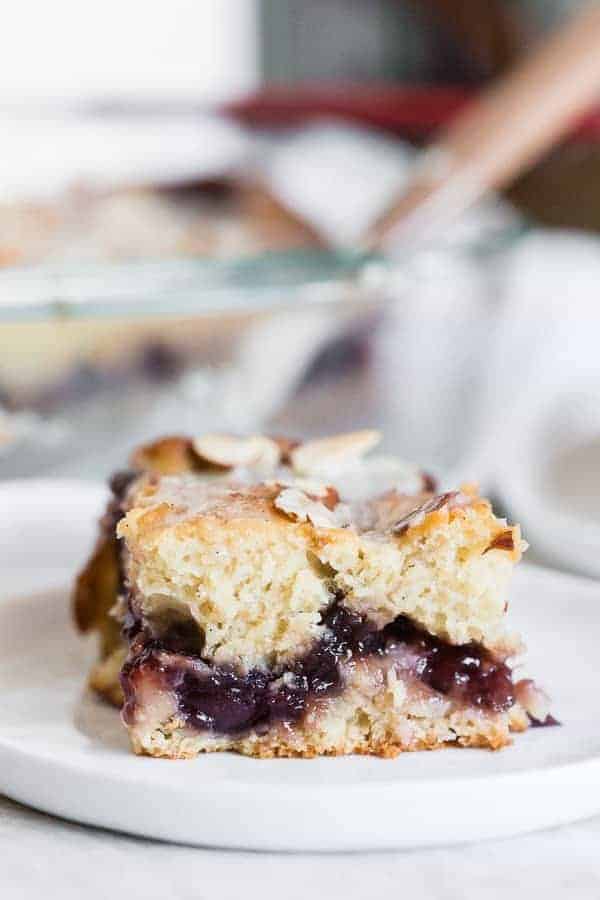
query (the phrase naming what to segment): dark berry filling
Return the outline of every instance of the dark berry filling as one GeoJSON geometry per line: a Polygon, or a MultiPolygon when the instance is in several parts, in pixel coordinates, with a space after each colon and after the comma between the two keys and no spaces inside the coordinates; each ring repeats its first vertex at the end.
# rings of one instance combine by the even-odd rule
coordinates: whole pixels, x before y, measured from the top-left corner
{"type": "Polygon", "coordinates": [[[425,685],[455,701],[493,712],[505,711],[515,703],[511,669],[478,644],[451,645],[427,633],[402,616],[381,630],[376,630],[368,620],[346,609],[338,597],[322,616],[326,633],[310,651],[283,669],[266,672],[256,669],[243,673],[228,665],[217,666],[202,659],[196,634],[194,647],[192,631],[179,622],[165,631],[158,637],[136,623],[132,651],[122,673],[122,683],[125,696],[124,717],[129,723],[135,719],[137,689],[141,679],[151,678],[159,688],[175,694],[180,716],[193,728],[222,734],[239,735],[254,730],[263,732],[279,721],[292,725],[301,719],[311,701],[337,695],[343,688],[343,672],[339,663],[352,659],[400,654],[409,673],[425,685]]]}

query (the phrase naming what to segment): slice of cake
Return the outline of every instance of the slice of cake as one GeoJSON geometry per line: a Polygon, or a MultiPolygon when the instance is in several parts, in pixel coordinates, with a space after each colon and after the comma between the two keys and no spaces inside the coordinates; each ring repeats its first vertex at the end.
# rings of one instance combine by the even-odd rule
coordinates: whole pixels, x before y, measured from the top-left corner
{"type": "MultiPolygon", "coordinates": [[[[74,615],[77,626],[83,632],[95,631],[99,638],[99,659],[89,675],[90,687],[108,701],[121,706],[123,697],[120,681],[120,671],[127,654],[127,646],[118,617],[117,599],[125,594],[122,555],[116,533],[116,525],[125,512],[127,489],[145,474],[175,475],[181,473],[192,473],[200,480],[222,485],[229,481],[255,483],[277,471],[284,480],[299,481],[290,464],[290,453],[299,443],[285,439],[277,439],[275,452],[271,449],[270,460],[254,448],[272,446],[254,438],[244,441],[209,436],[197,441],[182,436],[169,436],[139,448],[132,455],[128,469],[116,473],[110,480],[112,498],[100,523],[100,531],[95,550],[77,580],[74,593],[74,615]],[[207,457],[207,453],[221,461],[215,463],[207,457]]],[[[370,459],[368,469],[362,463],[349,465],[353,457],[349,454],[343,467],[346,490],[354,496],[364,496],[370,489],[381,492],[392,485],[408,494],[434,488],[431,477],[394,457],[380,456],[370,459]]],[[[359,435],[359,441],[374,441],[373,433],[367,433],[366,438],[359,435]]]]}
{"type": "Polygon", "coordinates": [[[262,437],[239,439],[211,434],[199,440],[165,439],[135,453],[132,472],[113,479],[115,498],[102,522],[103,536],[76,589],[76,615],[81,628],[97,628],[101,637],[101,660],[92,673],[91,685],[117,703],[124,696],[123,715],[135,752],[168,757],[192,757],[201,752],[229,749],[256,756],[370,753],[384,756],[448,744],[498,748],[510,742],[510,733],[548,719],[547,699],[530,681],[514,681],[510,663],[522,645],[505,627],[507,580],[524,547],[518,529],[495,517],[488,502],[469,487],[438,494],[429,477],[393,458],[368,454],[379,438],[375,432],[359,432],[301,444],[262,437]]]}

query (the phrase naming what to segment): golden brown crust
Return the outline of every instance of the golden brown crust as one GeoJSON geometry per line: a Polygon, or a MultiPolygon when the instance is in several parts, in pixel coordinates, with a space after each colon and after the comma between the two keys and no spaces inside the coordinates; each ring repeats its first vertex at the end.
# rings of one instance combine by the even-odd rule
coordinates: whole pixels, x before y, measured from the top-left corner
{"type": "Polygon", "coordinates": [[[118,680],[113,680],[109,683],[105,682],[104,679],[99,679],[96,674],[96,666],[90,672],[88,683],[91,690],[104,701],[119,710],[123,706],[124,696],[120,684],[118,680]]]}
{"type": "Polygon", "coordinates": [[[75,623],[81,632],[97,631],[99,635],[100,643],[100,658],[104,659],[122,642],[119,625],[109,614],[116,601],[119,581],[117,555],[118,551],[117,540],[113,537],[100,537],[93,554],[86,566],[77,577],[72,599],[72,606],[75,623]]]}
{"type": "Polygon", "coordinates": [[[512,744],[511,733],[524,732],[529,726],[529,718],[521,707],[517,705],[508,712],[484,717],[468,710],[454,712],[441,722],[437,719],[418,719],[411,715],[397,716],[392,729],[388,724],[384,734],[376,736],[369,732],[376,723],[372,717],[361,734],[347,735],[333,741],[324,740],[322,733],[301,730],[287,735],[281,731],[258,738],[254,736],[239,739],[191,737],[180,730],[185,724],[175,719],[164,724],[158,733],[140,739],[134,731],[130,735],[132,749],[136,754],[171,759],[192,759],[201,754],[228,750],[243,755],[261,759],[284,758],[299,758],[312,759],[320,756],[367,755],[390,759],[407,752],[430,751],[445,748],[472,748],[496,751],[512,744]],[[407,738],[400,737],[398,731],[406,730],[407,738]]]}
{"type": "MultiPolygon", "coordinates": [[[[115,535],[106,533],[102,530],[92,555],[77,577],[72,598],[73,615],[77,628],[82,632],[99,631],[101,638],[101,658],[105,658],[120,642],[119,626],[108,614],[117,600],[119,579],[118,568],[118,542],[115,535]]],[[[182,436],[167,436],[140,447],[131,454],[130,464],[136,473],[176,474],[181,472],[212,469],[194,453],[192,439],[182,436]]]]}
{"type": "Polygon", "coordinates": [[[126,658],[127,650],[123,643],[120,641],[106,657],[94,665],[90,673],[88,683],[90,688],[110,704],[120,708],[124,699],[119,677],[121,670],[126,658]]]}
{"type": "Polygon", "coordinates": [[[201,470],[207,467],[194,451],[192,439],[182,436],[167,436],[151,443],[140,447],[134,451],[130,458],[130,464],[137,472],[154,472],[166,475],[189,471],[201,470]]]}
{"type": "Polygon", "coordinates": [[[116,541],[103,539],[98,541],[95,550],[85,567],[77,577],[74,592],[74,614],[76,625],[80,631],[85,632],[97,627],[113,604],[116,596],[118,576],[117,572],[116,541]]]}

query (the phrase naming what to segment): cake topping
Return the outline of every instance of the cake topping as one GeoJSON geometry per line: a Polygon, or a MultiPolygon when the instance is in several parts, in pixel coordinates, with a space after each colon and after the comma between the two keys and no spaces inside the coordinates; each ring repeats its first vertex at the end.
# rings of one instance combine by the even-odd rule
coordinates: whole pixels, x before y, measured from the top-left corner
{"type": "Polygon", "coordinates": [[[263,468],[268,471],[276,468],[280,461],[281,453],[278,443],[264,436],[256,435],[245,438],[213,433],[197,438],[193,441],[193,448],[197,455],[208,462],[227,468],[245,467],[250,466],[263,468]]]}
{"type": "Polygon", "coordinates": [[[327,474],[336,469],[343,469],[347,466],[353,464],[380,442],[381,435],[378,431],[370,430],[356,431],[304,443],[292,450],[290,455],[293,471],[301,475],[316,476],[327,474]]]}
{"type": "Polygon", "coordinates": [[[408,529],[419,525],[423,523],[427,515],[451,504],[452,501],[459,497],[459,492],[447,492],[436,496],[429,499],[417,506],[397,521],[392,530],[396,534],[404,534],[408,529]]]}
{"type": "Polygon", "coordinates": [[[292,476],[288,477],[278,477],[272,480],[263,482],[266,486],[281,490],[284,488],[293,488],[298,489],[308,495],[310,498],[319,500],[330,510],[334,509],[340,501],[340,496],[338,490],[330,484],[306,478],[298,478],[292,476]]]}
{"type": "MultiPolygon", "coordinates": [[[[200,479],[250,485],[262,482],[296,487],[320,497],[337,489],[346,502],[357,502],[378,496],[391,488],[405,495],[415,495],[429,490],[432,483],[418,468],[395,456],[376,454],[365,458],[366,452],[378,442],[380,434],[373,431],[361,431],[303,443],[296,440],[258,435],[243,438],[228,434],[212,433],[192,439],[181,437],[164,438],[137,450],[132,459],[134,471],[165,475],[181,475],[192,473],[200,479]]],[[[330,508],[335,504],[331,495],[324,503],[330,508]]]]}
{"type": "Polygon", "coordinates": [[[296,521],[309,521],[316,527],[332,528],[341,527],[349,522],[346,505],[337,505],[333,511],[326,503],[327,495],[322,499],[315,497],[296,487],[284,487],[274,500],[274,505],[282,512],[296,521]]]}

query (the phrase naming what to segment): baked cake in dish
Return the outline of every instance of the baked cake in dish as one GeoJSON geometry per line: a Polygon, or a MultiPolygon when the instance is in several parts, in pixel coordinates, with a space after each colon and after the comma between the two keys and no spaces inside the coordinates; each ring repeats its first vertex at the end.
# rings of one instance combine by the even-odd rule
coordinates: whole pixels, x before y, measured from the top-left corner
{"type": "Polygon", "coordinates": [[[529,680],[516,681],[510,664],[523,648],[505,624],[509,575],[524,548],[519,529],[498,518],[472,485],[438,494],[430,477],[394,458],[370,453],[380,438],[376,432],[364,431],[302,443],[257,436],[244,439],[212,434],[198,439],[166,438],[135,452],[131,469],[112,478],[113,499],[102,521],[100,540],[75,589],[75,614],[79,628],[100,634],[100,659],[91,673],[90,686],[119,706],[135,752],[170,758],[193,757],[204,751],[231,750],[259,757],[360,753],[393,756],[404,750],[431,749],[445,745],[498,748],[510,743],[510,733],[550,721],[546,696],[529,680]]]}

